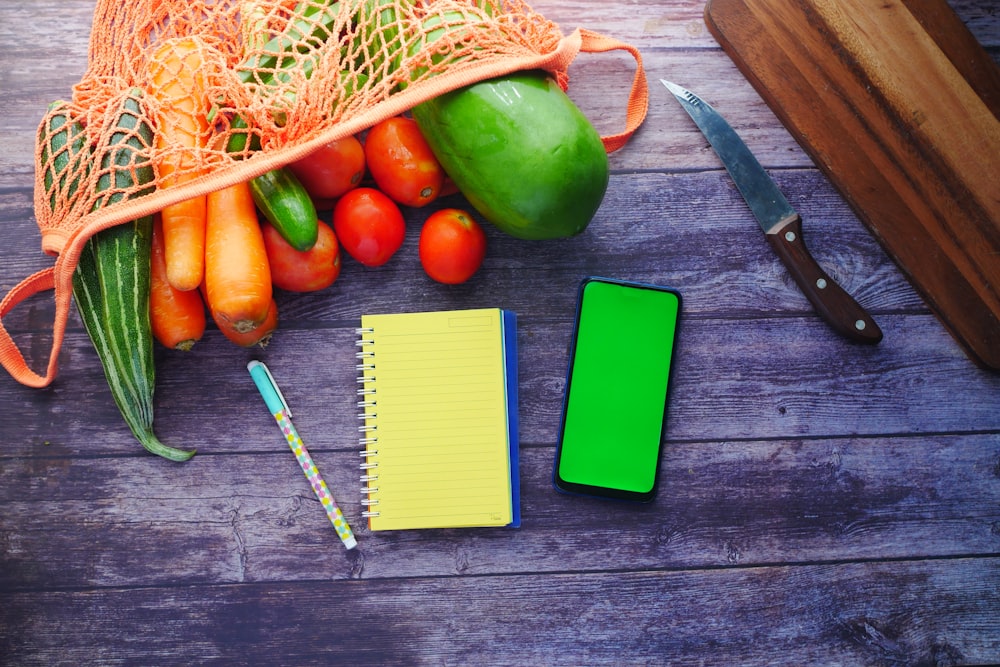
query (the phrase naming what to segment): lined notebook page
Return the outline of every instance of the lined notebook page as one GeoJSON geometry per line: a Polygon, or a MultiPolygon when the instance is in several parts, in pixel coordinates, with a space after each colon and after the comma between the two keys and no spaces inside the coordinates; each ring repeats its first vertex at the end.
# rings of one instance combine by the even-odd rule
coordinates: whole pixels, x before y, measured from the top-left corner
{"type": "Polygon", "coordinates": [[[362,328],[373,330],[363,337],[374,341],[364,349],[374,353],[370,360],[374,368],[365,372],[364,389],[374,389],[375,405],[365,408],[365,426],[374,426],[377,441],[367,447],[377,451],[366,459],[376,466],[368,471],[375,479],[369,482],[369,510],[378,515],[369,517],[370,530],[443,527],[504,526],[512,521],[502,316],[498,308],[478,310],[362,316],[362,328]]]}

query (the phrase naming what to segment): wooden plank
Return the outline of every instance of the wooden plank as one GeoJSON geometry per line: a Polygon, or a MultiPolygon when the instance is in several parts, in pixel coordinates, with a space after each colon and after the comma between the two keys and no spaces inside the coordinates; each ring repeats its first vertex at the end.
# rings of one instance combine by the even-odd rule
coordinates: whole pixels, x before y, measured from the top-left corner
{"type": "Polygon", "coordinates": [[[757,567],[775,563],[995,556],[1000,520],[996,496],[1000,452],[996,435],[778,440],[668,441],[661,466],[662,491],[654,503],[643,507],[559,495],[551,486],[553,447],[533,446],[522,448],[522,529],[437,530],[370,533],[361,519],[356,449],[332,449],[327,435],[302,428],[316,460],[359,538],[357,552],[344,551],[295,461],[263,416],[245,423],[240,448],[258,453],[200,453],[190,464],[179,466],[145,457],[42,457],[5,462],[0,471],[0,532],[7,547],[0,556],[0,591],[49,591],[76,587],[107,588],[330,579],[379,579],[599,571],[632,572],[665,568],[757,567]]]}
{"type": "MultiPolygon", "coordinates": [[[[793,319],[689,319],[682,323],[668,430],[670,439],[701,440],[898,435],[919,432],[1000,431],[1000,377],[973,367],[930,316],[881,318],[891,343],[871,352],[840,340],[820,322],[793,319]]],[[[339,327],[280,331],[263,355],[235,349],[215,330],[188,355],[159,355],[155,428],[165,442],[210,453],[271,449],[278,443],[245,440],[248,419],[265,429],[264,414],[244,368],[249,357],[263,358],[285,377],[298,379],[285,391],[295,406],[300,428],[320,440],[317,446],[344,448],[354,445],[354,321],[339,327]]],[[[11,412],[2,455],[10,457],[127,455],[141,452],[119,417],[107,391],[96,356],[83,333],[74,333],[67,342],[68,362],[55,386],[43,391],[11,386],[4,389],[11,412]]],[[[572,297],[566,296],[565,318],[554,321],[522,319],[519,329],[521,439],[525,444],[552,444],[556,435],[566,368],[566,348],[571,331],[572,297]]]]}
{"type": "Polygon", "coordinates": [[[313,581],[204,587],[135,587],[87,592],[13,593],[0,608],[0,624],[13,630],[0,641],[6,657],[19,664],[194,664],[259,665],[279,660],[294,665],[546,664],[561,665],[696,663],[701,665],[908,664],[989,664],[1000,659],[996,620],[1000,611],[1000,562],[995,558],[698,570],[656,570],[622,573],[423,578],[379,582],[329,581],[321,571],[313,581]]]}
{"type": "MultiPolygon", "coordinates": [[[[714,48],[718,45],[706,28],[703,18],[705,0],[675,0],[667,3],[662,0],[629,0],[624,11],[616,11],[604,0],[534,0],[529,3],[547,18],[557,22],[565,32],[579,26],[613,35],[623,35],[643,50],[666,48],[677,50],[714,48]]],[[[996,27],[1000,18],[989,4],[974,0],[949,0],[948,4],[986,48],[1000,46],[1000,39],[996,27]]]]}

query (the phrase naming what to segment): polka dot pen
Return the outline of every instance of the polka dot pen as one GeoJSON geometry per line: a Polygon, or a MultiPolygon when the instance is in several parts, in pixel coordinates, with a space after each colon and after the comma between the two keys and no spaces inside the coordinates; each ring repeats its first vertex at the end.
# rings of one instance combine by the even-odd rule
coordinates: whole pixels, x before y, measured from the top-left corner
{"type": "Polygon", "coordinates": [[[258,361],[250,361],[247,367],[270,412],[274,417],[314,491],[324,508],[338,535],[348,550],[357,547],[357,541],[341,510],[336,503],[326,484],[320,475],[305,446],[291,422],[291,412],[272,375],[265,365],[258,361]]]}

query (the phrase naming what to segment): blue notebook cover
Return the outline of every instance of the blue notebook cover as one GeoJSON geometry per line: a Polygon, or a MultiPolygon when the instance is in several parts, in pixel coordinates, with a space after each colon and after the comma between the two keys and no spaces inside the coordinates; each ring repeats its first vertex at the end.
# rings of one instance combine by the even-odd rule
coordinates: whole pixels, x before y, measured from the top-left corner
{"type": "Polygon", "coordinates": [[[517,528],[521,525],[519,470],[518,367],[516,331],[516,315],[513,311],[502,310],[503,318],[503,333],[505,353],[505,367],[509,456],[512,514],[513,519],[508,527],[517,528]]]}

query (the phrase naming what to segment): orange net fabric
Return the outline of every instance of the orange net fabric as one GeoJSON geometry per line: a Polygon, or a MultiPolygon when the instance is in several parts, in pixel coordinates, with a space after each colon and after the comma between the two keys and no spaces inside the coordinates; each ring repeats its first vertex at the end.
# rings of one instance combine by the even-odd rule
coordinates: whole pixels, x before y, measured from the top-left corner
{"type": "MultiPolygon", "coordinates": [[[[356,132],[442,92],[479,79],[528,67],[544,67],[561,77],[573,54],[560,47],[562,36],[558,28],[518,0],[436,0],[346,0],[331,3],[318,0],[197,0],[130,2],[100,0],[91,37],[89,68],[62,112],[81,123],[92,151],[89,161],[68,161],[82,173],[55,175],[39,154],[36,213],[46,252],[58,253],[82,221],[120,222],[287,163],[323,143],[356,132]],[[142,201],[96,188],[102,170],[87,166],[100,165],[120,99],[135,87],[144,92],[140,103],[159,140],[148,147],[156,175],[154,192],[142,201]],[[42,179],[48,173],[51,181],[75,188],[51,192],[42,179]],[[120,199],[117,209],[131,209],[126,215],[95,203],[120,199]]],[[[38,143],[41,151],[50,141],[44,119],[38,143]]]]}
{"type": "Polygon", "coordinates": [[[0,362],[22,383],[42,387],[52,380],[69,308],[73,273],[85,241],[99,230],[160,211],[164,207],[248,179],[302,157],[323,144],[356,133],[438,95],[471,83],[520,70],[546,69],[566,88],[566,69],[580,51],[628,50],[639,64],[630,96],[626,131],[604,139],[609,152],[621,146],[642,122],[646,108],[646,85],[638,51],[628,45],[579,28],[568,36],[520,0],[140,0],[98,0],[91,34],[88,70],[67,101],[51,107],[39,126],[36,154],[35,212],[45,252],[57,256],[55,266],[25,280],[0,303],[0,318],[26,297],[45,289],[56,290],[56,317],[52,357],[44,377],[28,370],[18,349],[0,323],[0,362]],[[128,128],[121,127],[122,108],[131,99],[139,109],[128,128]],[[123,131],[132,150],[121,151],[123,131]]]}

